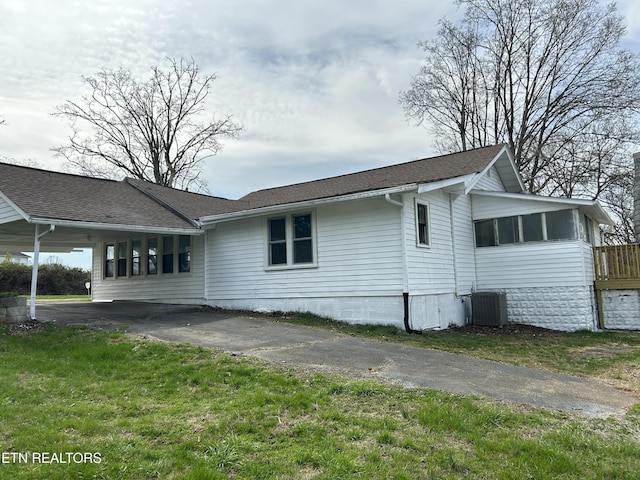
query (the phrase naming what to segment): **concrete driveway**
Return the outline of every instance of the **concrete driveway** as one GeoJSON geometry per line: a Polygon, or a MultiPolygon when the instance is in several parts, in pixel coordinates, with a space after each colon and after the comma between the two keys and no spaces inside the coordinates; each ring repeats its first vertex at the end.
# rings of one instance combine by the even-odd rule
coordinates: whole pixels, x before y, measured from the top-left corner
{"type": "Polygon", "coordinates": [[[601,383],[561,374],[503,364],[440,351],[406,346],[396,343],[359,338],[310,327],[296,326],[260,318],[237,317],[208,311],[198,307],[188,306],[126,302],[108,303],[54,304],[38,306],[38,320],[68,325],[81,325],[107,329],[117,329],[169,342],[187,343],[260,358],[266,361],[296,365],[357,378],[371,378],[415,388],[430,388],[454,393],[479,395],[503,401],[595,417],[605,417],[624,414],[628,408],[640,401],[626,393],[601,383]]]}

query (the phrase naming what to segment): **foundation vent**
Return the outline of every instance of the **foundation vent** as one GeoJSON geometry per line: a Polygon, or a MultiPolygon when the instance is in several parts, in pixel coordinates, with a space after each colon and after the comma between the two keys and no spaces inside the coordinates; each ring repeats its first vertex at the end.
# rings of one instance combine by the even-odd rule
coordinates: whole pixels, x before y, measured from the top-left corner
{"type": "Polygon", "coordinates": [[[474,292],[472,295],[472,316],[474,325],[485,326],[502,326],[508,323],[507,307],[506,294],[497,292],[474,292]]]}

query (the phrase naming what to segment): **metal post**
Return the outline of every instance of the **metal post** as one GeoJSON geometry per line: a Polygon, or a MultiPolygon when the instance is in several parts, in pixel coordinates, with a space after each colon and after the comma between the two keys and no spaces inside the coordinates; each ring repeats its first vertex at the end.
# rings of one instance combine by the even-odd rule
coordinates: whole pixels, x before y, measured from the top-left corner
{"type": "Polygon", "coordinates": [[[36,317],[35,313],[36,307],[36,301],[37,281],[39,264],[40,242],[41,238],[47,234],[53,232],[55,229],[55,225],[51,224],[48,230],[40,234],[39,231],[39,226],[37,223],[35,226],[34,251],[34,256],[32,268],[31,290],[30,295],[30,318],[35,321],[36,317]]]}

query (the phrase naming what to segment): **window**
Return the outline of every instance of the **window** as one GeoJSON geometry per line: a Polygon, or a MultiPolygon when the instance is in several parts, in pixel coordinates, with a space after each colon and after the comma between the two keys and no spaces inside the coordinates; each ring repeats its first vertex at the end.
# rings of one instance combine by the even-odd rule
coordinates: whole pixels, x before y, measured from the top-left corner
{"type": "Polygon", "coordinates": [[[133,240],[131,244],[131,276],[137,276],[141,275],[141,267],[142,245],[142,240],[133,240]]]}
{"type": "Polygon", "coordinates": [[[483,220],[475,223],[476,245],[477,247],[493,246],[497,245],[497,241],[496,237],[494,224],[494,220],[483,220]]]}
{"type": "Polygon", "coordinates": [[[474,225],[476,238],[476,246],[481,247],[529,242],[556,240],[574,240],[581,238],[588,242],[591,221],[587,216],[576,217],[573,209],[554,211],[486,220],[476,221],[474,225]],[[578,237],[578,226],[580,231],[580,237],[578,237]],[[575,224],[579,217],[579,225],[575,224]]]}
{"type": "Polygon", "coordinates": [[[147,252],[148,250],[147,259],[147,274],[152,275],[157,274],[158,248],[158,238],[149,238],[147,244],[147,252]]]}
{"type": "Polygon", "coordinates": [[[123,277],[127,275],[127,242],[118,242],[118,251],[117,274],[118,277],[123,277]]]}
{"type": "Polygon", "coordinates": [[[416,216],[417,238],[417,245],[428,246],[430,243],[428,223],[428,208],[426,204],[416,203],[416,216]]]}
{"type": "Polygon", "coordinates": [[[573,210],[562,210],[560,211],[545,212],[546,221],[547,239],[550,240],[576,239],[576,229],[575,227],[573,210]]]}
{"type": "Polygon", "coordinates": [[[181,272],[190,272],[191,256],[191,236],[184,235],[179,237],[179,247],[178,262],[179,266],[178,271],[181,272]]]}
{"type": "Polygon", "coordinates": [[[313,263],[312,235],[311,214],[301,215],[293,216],[293,264],[309,263],[313,263]]]}
{"type": "Polygon", "coordinates": [[[583,214],[580,217],[580,236],[582,240],[592,245],[593,241],[592,233],[593,231],[593,224],[590,218],[583,214]]]}
{"type": "Polygon", "coordinates": [[[517,243],[520,241],[519,224],[517,215],[510,217],[506,217],[497,219],[498,229],[498,244],[506,244],[517,243]]]}
{"type": "Polygon", "coordinates": [[[525,215],[521,216],[523,235],[523,241],[526,242],[535,241],[539,241],[544,240],[544,237],[542,227],[542,213],[538,213],[534,214],[525,215]]]}
{"type": "Polygon", "coordinates": [[[286,218],[269,219],[269,265],[281,265],[287,263],[286,232],[286,218]]]}
{"type": "Polygon", "coordinates": [[[315,265],[315,247],[313,218],[311,213],[306,213],[268,219],[268,265],[273,267],[282,266],[315,265]]]}
{"type": "Polygon", "coordinates": [[[173,273],[174,269],[174,236],[163,236],[162,239],[162,273],[173,273]]]}
{"type": "Polygon", "coordinates": [[[105,244],[105,265],[104,276],[106,277],[113,278],[114,276],[115,248],[115,244],[105,244]]]}

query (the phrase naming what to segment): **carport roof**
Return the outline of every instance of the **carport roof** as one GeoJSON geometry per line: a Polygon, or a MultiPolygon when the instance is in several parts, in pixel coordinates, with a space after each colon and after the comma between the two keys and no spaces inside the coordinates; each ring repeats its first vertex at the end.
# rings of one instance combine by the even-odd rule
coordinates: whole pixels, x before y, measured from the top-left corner
{"type": "Polygon", "coordinates": [[[105,225],[155,228],[192,230],[197,228],[190,216],[172,210],[160,204],[153,198],[134,186],[127,180],[115,181],[54,172],[7,164],[0,164],[0,199],[2,195],[25,220],[35,223],[40,223],[52,220],[105,225]]]}

